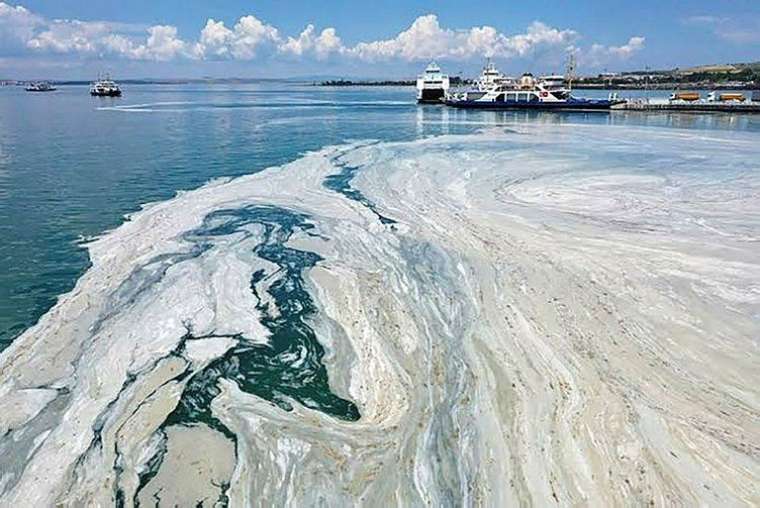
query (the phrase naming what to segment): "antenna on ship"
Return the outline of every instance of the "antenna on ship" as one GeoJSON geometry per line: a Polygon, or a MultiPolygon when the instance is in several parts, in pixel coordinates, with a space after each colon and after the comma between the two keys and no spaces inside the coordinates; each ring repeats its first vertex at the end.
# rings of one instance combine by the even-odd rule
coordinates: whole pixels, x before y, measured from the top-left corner
{"type": "Polygon", "coordinates": [[[645,67],[645,91],[648,91],[649,89],[649,72],[650,68],[647,64],[645,67]]]}
{"type": "Polygon", "coordinates": [[[574,50],[570,49],[568,52],[568,57],[566,67],[566,79],[568,83],[568,89],[572,89],[572,82],[575,78],[575,73],[577,64],[574,50]]]}

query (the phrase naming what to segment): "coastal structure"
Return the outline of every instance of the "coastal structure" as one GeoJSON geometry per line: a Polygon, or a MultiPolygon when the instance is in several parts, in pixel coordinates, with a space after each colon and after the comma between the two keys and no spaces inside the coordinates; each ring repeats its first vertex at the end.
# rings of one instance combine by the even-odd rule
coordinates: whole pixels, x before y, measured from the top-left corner
{"type": "Polygon", "coordinates": [[[649,98],[629,99],[612,105],[612,110],[639,111],[643,112],[650,111],[671,111],[701,113],[760,113],[760,93],[755,91],[748,94],[737,92],[711,92],[704,98],[697,92],[677,92],[672,93],[669,98],[649,98]]]}

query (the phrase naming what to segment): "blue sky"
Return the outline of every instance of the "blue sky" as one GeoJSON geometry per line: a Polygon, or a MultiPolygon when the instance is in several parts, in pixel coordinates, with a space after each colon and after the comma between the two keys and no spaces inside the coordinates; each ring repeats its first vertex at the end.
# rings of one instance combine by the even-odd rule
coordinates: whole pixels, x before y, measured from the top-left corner
{"type": "Polygon", "coordinates": [[[124,77],[187,77],[210,76],[278,77],[311,75],[380,76],[412,76],[432,57],[440,61],[450,73],[474,74],[485,57],[492,57],[504,71],[559,71],[569,50],[577,54],[581,72],[686,66],[701,64],[760,60],[760,1],[640,1],[636,2],[535,0],[529,3],[485,0],[465,2],[388,1],[374,4],[336,0],[308,1],[270,1],[130,0],[94,2],[90,0],[0,0],[0,77],[88,78],[104,68],[124,77]]]}

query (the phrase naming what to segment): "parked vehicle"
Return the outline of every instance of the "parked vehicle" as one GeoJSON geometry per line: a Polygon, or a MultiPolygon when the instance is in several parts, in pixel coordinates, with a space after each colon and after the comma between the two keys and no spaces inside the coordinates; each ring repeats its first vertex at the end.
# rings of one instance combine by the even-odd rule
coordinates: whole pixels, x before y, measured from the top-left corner
{"type": "Polygon", "coordinates": [[[732,92],[728,93],[709,92],[707,100],[711,102],[744,102],[746,99],[742,93],[736,93],[732,92]]]}
{"type": "Polygon", "coordinates": [[[670,100],[686,101],[690,102],[693,101],[697,101],[701,98],[699,92],[675,92],[670,96],[670,100]]]}

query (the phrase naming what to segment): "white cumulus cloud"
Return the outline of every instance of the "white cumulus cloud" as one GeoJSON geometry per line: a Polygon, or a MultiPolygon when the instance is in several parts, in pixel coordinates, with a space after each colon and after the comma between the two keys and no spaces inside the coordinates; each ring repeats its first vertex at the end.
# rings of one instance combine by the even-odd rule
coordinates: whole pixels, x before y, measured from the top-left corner
{"type": "MultiPolygon", "coordinates": [[[[489,25],[464,28],[442,27],[436,14],[421,15],[406,29],[391,38],[359,42],[353,46],[345,45],[335,28],[329,27],[319,30],[310,23],[298,36],[283,36],[277,28],[252,15],[241,16],[231,27],[220,20],[208,19],[196,38],[186,39],[180,36],[177,27],[166,24],[148,26],[123,24],[104,21],[49,20],[21,6],[12,6],[0,0],[0,54],[17,54],[24,50],[39,54],[67,54],[97,58],[117,58],[161,62],[182,59],[213,60],[225,59],[244,60],[279,57],[324,60],[337,57],[367,62],[390,61],[418,62],[433,59],[457,61],[487,57],[502,59],[525,57],[545,51],[564,52],[581,37],[575,30],[552,27],[538,21],[532,23],[522,33],[506,34],[489,25]]],[[[586,51],[587,61],[602,62],[625,59],[643,48],[645,38],[636,36],[621,46],[603,46],[595,43],[586,51]]]]}
{"type": "Polygon", "coordinates": [[[277,28],[267,24],[252,15],[248,15],[240,18],[236,24],[231,28],[226,27],[224,22],[209,19],[201,32],[200,37],[194,48],[193,56],[199,58],[230,58],[242,60],[249,60],[255,58],[259,50],[263,48],[275,47],[280,43],[281,39],[277,28]]]}
{"type": "Polygon", "coordinates": [[[98,51],[104,40],[115,31],[113,24],[102,22],[85,22],[77,20],[54,20],[44,24],[44,28],[26,40],[26,46],[31,49],[63,53],[71,52],[84,53],[90,53],[98,51]]]}
{"type": "Polygon", "coordinates": [[[278,31],[275,27],[264,23],[254,16],[249,15],[240,18],[234,29],[234,39],[231,45],[232,56],[239,59],[250,59],[256,56],[256,50],[261,46],[267,44],[276,44],[280,39],[278,31]]]}
{"type": "Polygon", "coordinates": [[[643,49],[644,47],[645,38],[640,36],[630,37],[628,42],[624,45],[615,47],[616,46],[609,47],[607,50],[610,54],[618,57],[624,59],[643,49]]]}
{"type": "Polygon", "coordinates": [[[598,66],[613,62],[617,62],[627,60],[636,53],[644,49],[645,45],[645,38],[640,36],[635,36],[630,38],[626,44],[618,46],[607,46],[599,44],[593,44],[587,52],[581,52],[581,60],[585,63],[592,66],[598,66]]]}
{"type": "Polygon", "coordinates": [[[196,49],[200,57],[226,57],[230,55],[230,44],[234,37],[234,32],[225,26],[224,22],[212,19],[208,19],[206,25],[202,30],[196,49]]]}
{"type": "Polygon", "coordinates": [[[158,25],[148,28],[148,37],[145,43],[131,48],[125,54],[130,58],[141,60],[168,61],[181,56],[190,56],[188,45],[177,36],[177,28],[169,25],[158,25]]]}
{"type": "Polygon", "coordinates": [[[760,18],[756,17],[748,16],[742,18],[729,16],[703,15],[695,15],[686,18],[682,21],[686,24],[702,28],[708,30],[721,40],[736,44],[755,44],[760,43],[760,18]]]}
{"type": "Polygon", "coordinates": [[[343,45],[341,40],[334,28],[326,28],[317,35],[315,27],[310,23],[299,35],[297,38],[289,37],[278,48],[280,52],[297,56],[311,55],[312,54],[319,60],[324,60],[334,53],[345,53],[346,49],[343,45]]]}
{"type": "Polygon", "coordinates": [[[345,48],[343,47],[341,39],[337,34],[335,28],[330,27],[323,30],[322,31],[315,41],[314,50],[318,58],[324,58],[328,56],[332,53],[339,53],[343,52],[345,48]]]}
{"type": "Polygon", "coordinates": [[[398,59],[410,61],[419,61],[431,59],[446,59],[459,60],[477,57],[511,58],[517,56],[525,56],[542,47],[566,47],[578,37],[574,30],[561,30],[550,27],[540,22],[535,22],[530,25],[525,33],[508,36],[490,26],[474,27],[467,29],[450,29],[441,27],[436,15],[430,14],[417,18],[408,29],[400,33],[393,39],[359,43],[348,52],[368,61],[398,59]]]}
{"type": "Polygon", "coordinates": [[[44,20],[27,9],[22,6],[12,6],[0,1],[0,50],[12,50],[25,47],[27,41],[34,37],[35,32],[39,27],[44,25],[44,20]]]}

